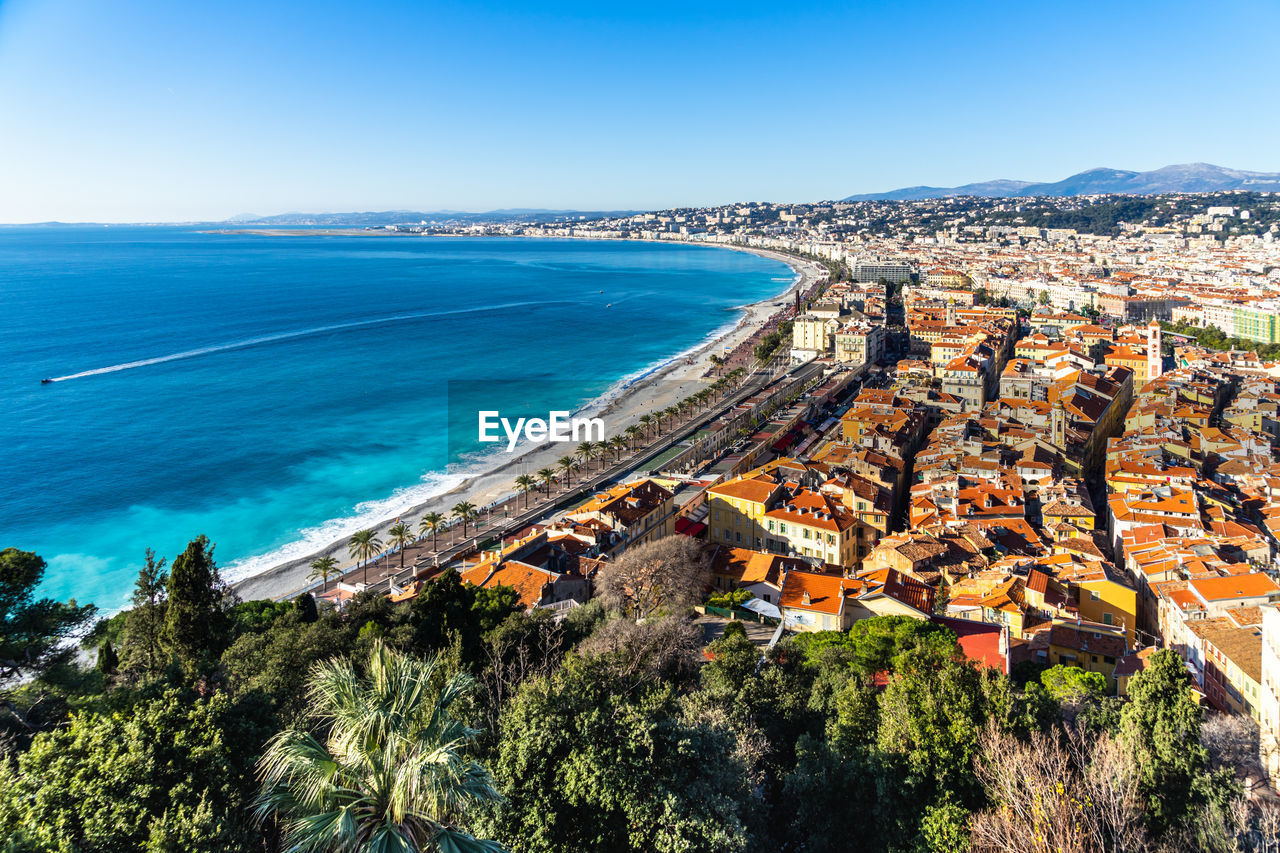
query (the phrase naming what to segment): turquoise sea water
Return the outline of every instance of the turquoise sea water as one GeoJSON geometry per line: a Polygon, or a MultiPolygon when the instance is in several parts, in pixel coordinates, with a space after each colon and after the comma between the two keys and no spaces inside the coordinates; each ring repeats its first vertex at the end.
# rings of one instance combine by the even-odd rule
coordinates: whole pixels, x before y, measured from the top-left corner
{"type": "Polygon", "coordinates": [[[115,608],[125,602],[146,546],[171,559],[197,533],[209,534],[227,576],[238,578],[401,510],[456,482],[465,448],[450,442],[446,388],[464,380],[495,408],[575,407],[691,347],[738,318],[731,307],[781,293],[793,276],[782,262],[715,248],[641,243],[500,239],[215,235],[175,227],[82,227],[0,228],[0,545],[35,550],[50,562],[43,592],[115,608]],[[42,377],[69,377],[41,386],[42,377]]]}

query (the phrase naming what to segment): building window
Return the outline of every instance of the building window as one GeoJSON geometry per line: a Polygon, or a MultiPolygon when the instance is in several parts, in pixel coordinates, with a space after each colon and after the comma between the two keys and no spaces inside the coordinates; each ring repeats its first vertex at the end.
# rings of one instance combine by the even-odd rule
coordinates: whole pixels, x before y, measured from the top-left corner
{"type": "Polygon", "coordinates": [[[1101,597],[1099,592],[1090,589],[1090,601],[1100,601],[1101,597]]]}
{"type": "Polygon", "coordinates": [[[1104,612],[1102,618],[1103,624],[1109,625],[1113,625],[1113,614],[1109,612],[1104,612]]]}

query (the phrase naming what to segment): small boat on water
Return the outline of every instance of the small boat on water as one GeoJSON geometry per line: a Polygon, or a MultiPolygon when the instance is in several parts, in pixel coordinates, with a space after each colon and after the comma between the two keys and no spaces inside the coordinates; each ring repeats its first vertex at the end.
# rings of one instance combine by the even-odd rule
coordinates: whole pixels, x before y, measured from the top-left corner
{"type": "Polygon", "coordinates": [[[45,378],[41,380],[41,384],[50,384],[54,382],[55,381],[51,378],[45,378]]]}

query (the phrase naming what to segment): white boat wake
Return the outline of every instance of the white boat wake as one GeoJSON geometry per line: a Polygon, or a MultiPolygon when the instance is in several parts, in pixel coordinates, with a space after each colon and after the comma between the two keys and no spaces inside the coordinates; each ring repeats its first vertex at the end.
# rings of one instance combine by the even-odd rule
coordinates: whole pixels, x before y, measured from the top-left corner
{"type": "Polygon", "coordinates": [[[45,384],[84,378],[240,349],[331,332],[404,321],[436,317],[496,311],[535,305],[546,305],[552,303],[527,301],[445,311],[408,313],[266,335],[144,359],[97,368],[43,380],[45,384]]]}

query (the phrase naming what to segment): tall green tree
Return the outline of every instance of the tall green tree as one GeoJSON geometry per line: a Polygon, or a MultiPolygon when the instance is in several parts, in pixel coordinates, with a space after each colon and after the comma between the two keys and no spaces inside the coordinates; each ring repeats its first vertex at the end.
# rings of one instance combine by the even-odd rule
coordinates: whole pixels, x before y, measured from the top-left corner
{"type": "Polygon", "coordinates": [[[423,654],[433,654],[442,651],[456,639],[461,643],[463,657],[470,662],[478,654],[481,638],[510,615],[523,609],[515,590],[510,587],[483,589],[462,582],[458,572],[451,569],[424,584],[410,607],[413,629],[412,648],[423,654]]]}
{"type": "Polygon", "coordinates": [[[124,618],[121,652],[125,669],[135,675],[140,673],[150,677],[160,674],[168,664],[170,656],[165,644],[165,621],[168,574],[165,569],[166,559],[157,560],[154,551],[148,548],[145,552],[145,561],[137,576],[131,598],[132,606],[124,618]]]}
{"type": "Polygon", "coordinates": [[[935,653],[917,650],[897,657],[898,672],[892,676],[882,695],[878,734],[878,748],[896,774],[902,794],[921,802],[933,801],[944,792],[952,792],[971,807],[980,801],[980,790],[973,771],[973,760],[978,751],[981,733],[991,719],[1003,719],[1009,711],[1008,681],[967,661],[939,657],[935,653]]]}
{"type": "Polygon", "coordinates": [[[578,462],[573,456],[565,455],[557,460],[557,464],[560,470],[564,473],[565,479],[566,487],[571,487],[571,477],[572,473],[578,466],[578,462]]]}
{"type": "Polygon", "coordinates": [[[1058,664],[1042,672],[1040,676],[1041,683],[1055,701],[1062,703],[1081,702],[1099,697],[1103,694],[1106,688],[1106,681],[1101,673],[1087,671],[1077,667],[1058,664]]]}
{"type": "Polygon", "coordinates": [[[1133,755],[1140,772],[1139,790],[1146,803],[1149,822],[1155,834],[1159,835],[1185,822],[1213,797],[1213,781],[1206,772],[1207,752],[1201,744],[1201,710],[1192,693],[1190,677],[1183,661],[1175,651],[1166,649],[1151,655],[1145,668],[1131,679],[1127,692],[1130,701],[1121,711],[1119,742],[1133,755]]]}
{"type": "Polygon", "coordinates": [[[35,591],[43,577],[46,567],[45,561],[35,553],[8,547],[0,551],[0,686],[20,675],[40,675],[55,665],[67,662],[76,652],[62,641],[87,625],[97,611],[92,605],[78,605],[74,599],[64,603],[47,598],[36,598],[35,591]]]}
{"type": "Polygon", "coordinates": [[[286,846],[291,850],[407,851],[501,851],[499,844],[474,838],[461,827],[472,808],[499,800],[487,769],[466,754],[476,732],[452,716],[453,707],[473,688],[469,676],[458,674],[443,679],[438,662],[410,658],[376,640],[361,675],[349,659],[338,659],[314,667],[310,692],[310,718],[323,732],[319,739],[308,730],[289,729],[275,737],[258,764],[263,787],[257,801],[258,815],[276,817],[286,846]]]}
{"type": "Polygon", "coordinates": [[[202,535],[191,541],[183,553],[174,560],[167,584],[168,596],[165,617],[165,637],[170,647],[188,669],[193,670],[215,661],[232,640],[232,624],[230,610],[237,599],[220,577],[213,556],[213,545],[202,535]]]}

